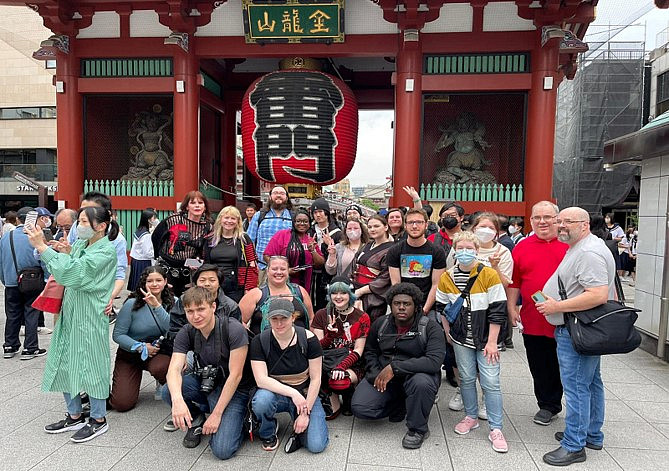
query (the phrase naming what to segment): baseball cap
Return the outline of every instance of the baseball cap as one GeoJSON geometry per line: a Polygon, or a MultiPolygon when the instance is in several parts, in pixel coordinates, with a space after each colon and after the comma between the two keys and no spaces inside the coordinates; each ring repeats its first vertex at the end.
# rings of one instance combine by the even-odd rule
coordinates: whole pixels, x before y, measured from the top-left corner
{"type": "Polygon", "coordinates": [[[53,217],[53,214],[47,209],[43,207],[36,207],[35,210],[38,214],[38,216],[46,216],[53,217]]]}
{"type": "Polygon", "coordinates": [[[276,297],[270,301],[268,313],[269,318],[277,316],[282,316],[288,318],[292,316],[295,310],[292,301],[286,298],[280,297],[276,297]]]}

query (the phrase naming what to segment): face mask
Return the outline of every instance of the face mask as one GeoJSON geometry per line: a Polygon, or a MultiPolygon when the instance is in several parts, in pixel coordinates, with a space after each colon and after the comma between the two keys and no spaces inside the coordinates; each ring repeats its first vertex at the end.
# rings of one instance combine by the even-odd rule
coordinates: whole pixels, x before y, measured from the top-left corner
{"type": "Polygon", "coordinates": [[[95,234],[95,232],[93,228],[89,226],[83,226],[78,224],[76,230],[77,228],[77,237],[80,239],[84,240],[88,240],[92,238],[95,234]]]}
{"type": "Polygon", "coordinates": [[[475,234],[483,244],[491,241],[495,238],[496,234],[496,232],[492,229],[484,227],[475,230],[475,234]]]}
{"type": "Polygon", "coordinates": [[[359,230],[348,230],[350,231],[346,231],[346,236],[347,234],[348,239],[353,240],[359,240],[361,237],[361,231],[359,230]]]}
{"type": "Polygon", "coordinates": [[[514,226],[509,226],[508,231],[510,234],[514,234],[519,230],[514,226]]]}
{"type": "Polygon", "coordinates": [[[453,229],[458,225],[458,221],[455,217],[451,216],[447,216],[447,217],[442,218],[442,223],[443,227],[449,230],[453,229]]]}
{"type": "Polygon", "coordinates": [[[457,249],[454,255],[455,259],[461,264],[466,266],[471,264],[476,258],[476,251],[473,249],[457,249]]]}
{"type": "Polygon", "coordinates": [[[150,221],[150,226],[155,227],[159,224],[160,221],[157,218],[150,221]]]}

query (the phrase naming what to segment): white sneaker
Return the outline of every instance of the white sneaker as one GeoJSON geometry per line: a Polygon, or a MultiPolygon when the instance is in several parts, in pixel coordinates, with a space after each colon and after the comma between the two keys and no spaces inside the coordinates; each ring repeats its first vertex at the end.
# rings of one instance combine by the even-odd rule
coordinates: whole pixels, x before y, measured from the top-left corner
{"type": "Polygon", "coordinates": [[[462,399],[460,391],[460,390],[459,386],[456,390],[454,394],[449,401],[448,405],[449,409],[453,410],[454,411],[460,411],[464,409],[464,405],[462,399]]]}
{"type": "Polygon", "coordinates": [[[52,334],[53,330],[49,328],[45,327],[38,327],[37,330],[38,333],[48,335],[48,334],[52,334]]]}
{"type": "Polygon", "coordinates": [[[481,400],[478,409],[478,415],[479,419],[483,420],[487,420],[488,418],[487,414],[487,410],[485,402],[484,394],[481,395],[481,400]]]}

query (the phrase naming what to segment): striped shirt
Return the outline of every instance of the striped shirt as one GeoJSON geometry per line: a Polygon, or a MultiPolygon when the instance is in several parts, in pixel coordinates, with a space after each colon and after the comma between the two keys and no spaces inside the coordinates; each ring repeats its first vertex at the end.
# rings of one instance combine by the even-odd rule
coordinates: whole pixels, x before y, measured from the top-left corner
{"type": "MultiPolygon", "coordinates": [[[[465,289],[469,279],[470,275],[469,271],[462,271],[458,264],[455,268],[453,272],[453,280],[455,285],[461,293],[465,289]]],[[[467,308],[466,313],[467,319],[466,323],[467,327],[466,337],[466,341],[462,343],[455,341],[457,343],[466,347],[475,348],[472,332],[471,310],[467,308]]],[[[464,305],[467,306],[468,300],[464,300],[464,305]]]]}
{"type": "Polygon", "coordinates": [[[117,259],[114,246],[106,236],[90,245],[85,240],[77,240],[73,246],[70,254],[59,253],[50,248],[43,252],[42,259],[57,282],[65,286],[62,310],[56,322],[45,367],[42,387],[43,391],[66,392],[74,396],[85,390],[92,398],[103,399],[108,398],[110,387],[110,364],[109,321],[104,311],[112,292],[116,271],[117,259]]]}

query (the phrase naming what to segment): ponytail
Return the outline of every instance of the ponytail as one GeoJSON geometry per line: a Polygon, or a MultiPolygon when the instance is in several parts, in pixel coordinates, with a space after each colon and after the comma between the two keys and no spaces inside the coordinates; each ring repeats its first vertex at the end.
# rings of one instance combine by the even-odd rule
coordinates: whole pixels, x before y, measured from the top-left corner
{"type": "Polygon", "coordinates": [[[97,206],[91,206],[80,209],[80,213],[84,213],[90,222],[95,222],[96,224],[105,223],[107,224],[105,235],[107,235],[110,241],[115,240],[118,236],[120,229],[116,221],[112,220],[110,211],[109,211],[103,207],[97,206]]]}
{"type": "Polygon", "coordinates": [[[120,232],[120,227],[116,221],[115,220],[111,220],[107,227],[106,232],[106,236],[107,234],[109,241],[114,241],[118,236],[120,232]]]}

